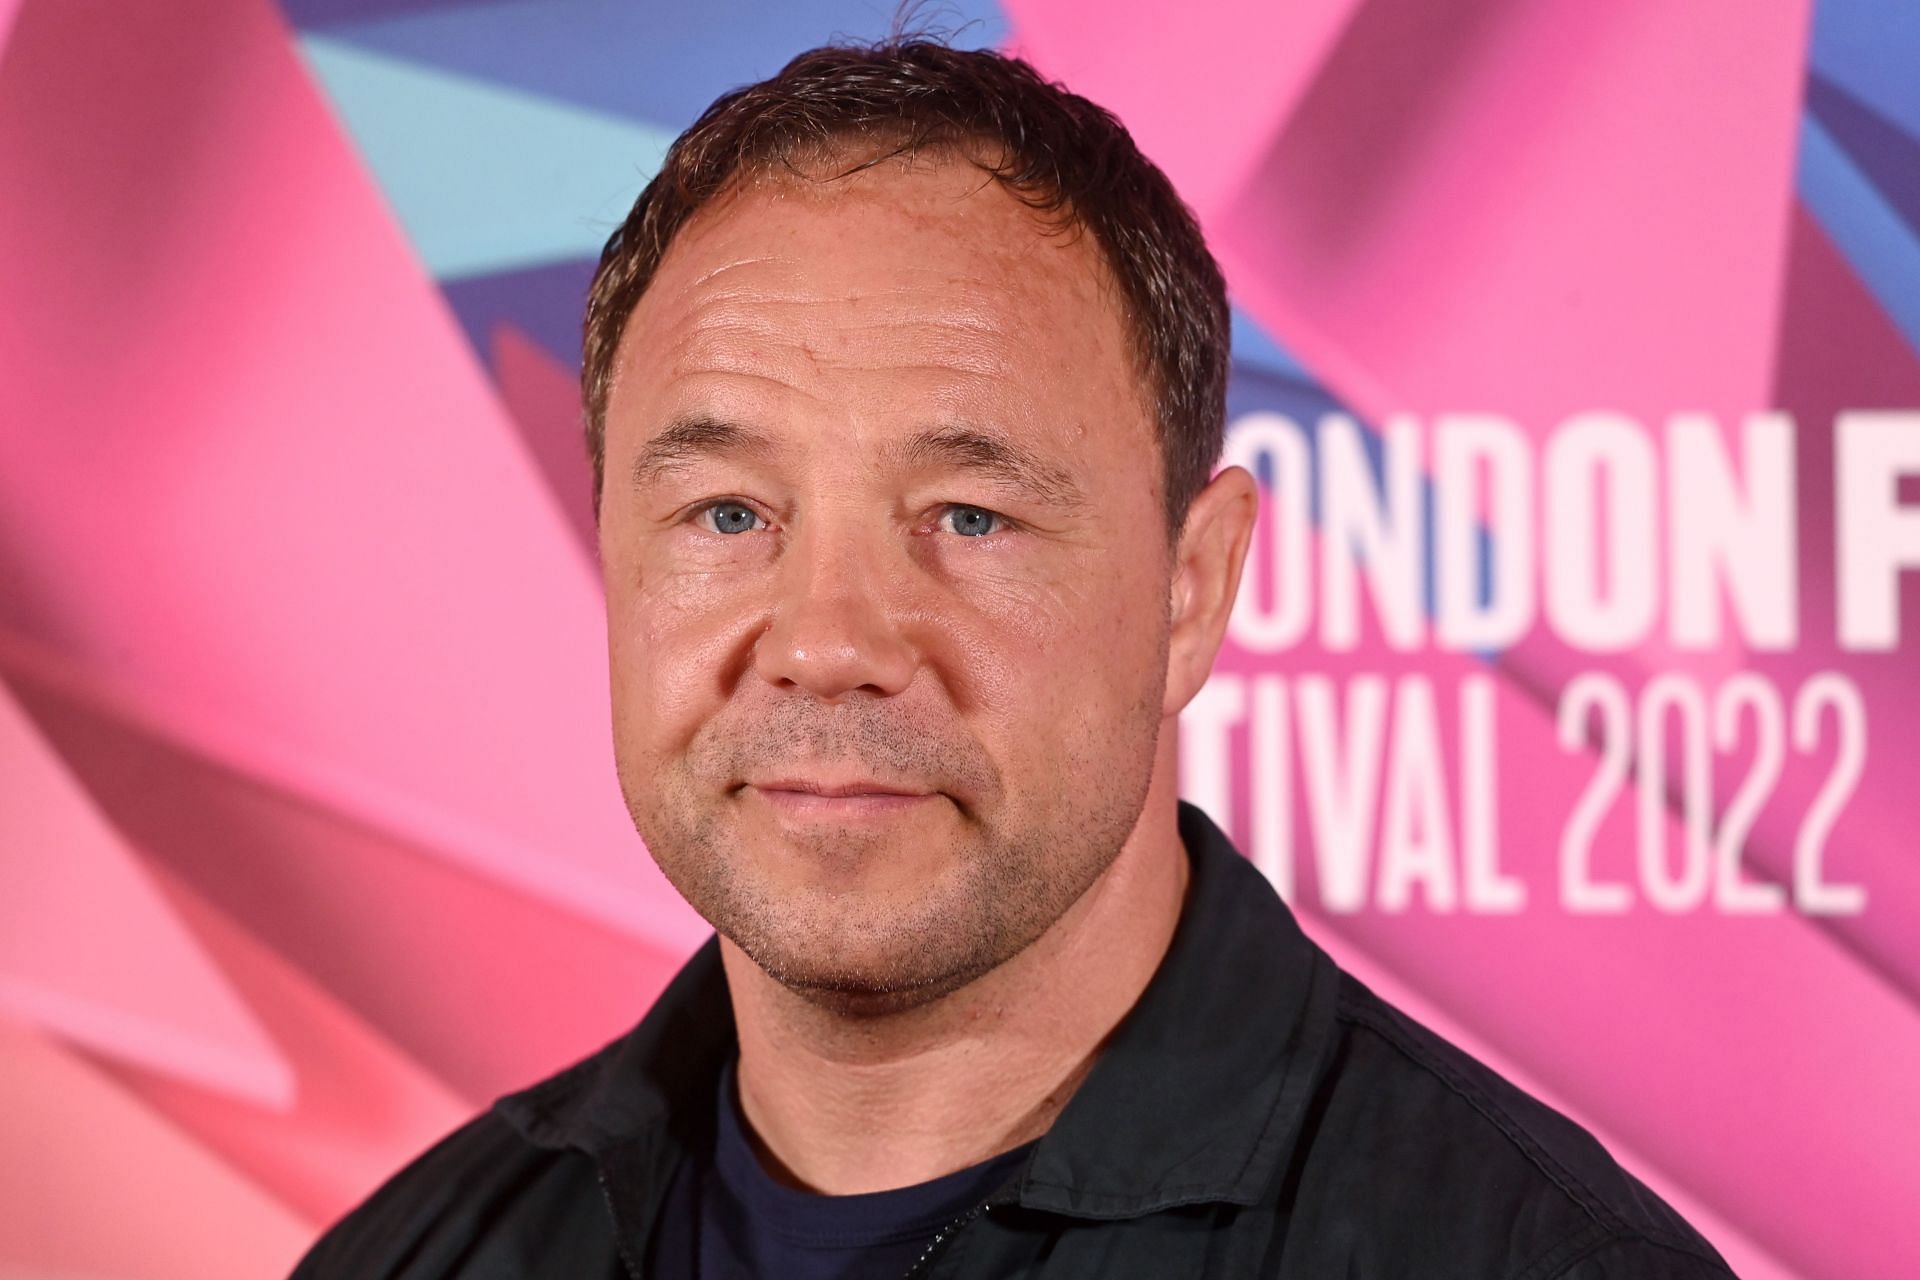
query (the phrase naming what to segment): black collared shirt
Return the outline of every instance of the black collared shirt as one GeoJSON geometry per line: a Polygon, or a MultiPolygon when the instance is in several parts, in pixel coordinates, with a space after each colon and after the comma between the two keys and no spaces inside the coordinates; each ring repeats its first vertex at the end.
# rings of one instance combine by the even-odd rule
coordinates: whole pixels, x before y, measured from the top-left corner
{"type": "MultiPolygon", "coordinates": [[[[1499,1280],[1725,1277],[1731,1273],[1708,1244],[1579,1128],[1375,997],[1306,937],[1270,886],[1200,811],[1182,803],[1178,827],[1193,869],[1185,911],[1162,964],[1059,1117],[1012,1176],[946,1233],[917,1273],[932,1278],[1067,1277],[1452,1277],[1499,1280]]],[[[712,1148],[716,1078],[737,1044],[716,940],[708,941],[631,1032],[546,1081],[504,1097],[408,1165],[324,1236],[295,1271],[295,1280],[557,1277],[621,1280],[654,1274],[666,1191],[689,1152],[712,1148]]]]}

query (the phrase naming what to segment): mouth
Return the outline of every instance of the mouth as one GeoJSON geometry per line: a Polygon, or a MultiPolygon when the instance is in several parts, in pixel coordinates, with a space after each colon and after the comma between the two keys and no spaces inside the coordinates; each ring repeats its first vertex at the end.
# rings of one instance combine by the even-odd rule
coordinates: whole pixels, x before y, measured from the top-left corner
{"type": "Polygon", "coordinates": [[[747,783],[740,789],[753,795],[782,817],[803,820],[855,821],[890,818],[909,813],[938,799],[942,793],[924,788],[869,779],[824,779],[782,778],[747,783]]]}

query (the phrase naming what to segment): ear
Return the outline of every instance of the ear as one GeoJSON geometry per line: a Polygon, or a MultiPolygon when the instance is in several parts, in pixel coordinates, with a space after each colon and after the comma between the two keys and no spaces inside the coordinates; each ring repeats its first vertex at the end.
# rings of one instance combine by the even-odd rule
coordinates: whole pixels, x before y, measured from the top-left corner
{"type": "Polygon", "coordinates": [[[1255,523],[1259,499],[1257,482],[1244,467],[1232,466],[1223,469],[1193,500],[1179,541],[1170,592],[1171,635],[1163,716],[1176,715],[1200,689],[1210,673],[1232,609],[1255,523]]]}

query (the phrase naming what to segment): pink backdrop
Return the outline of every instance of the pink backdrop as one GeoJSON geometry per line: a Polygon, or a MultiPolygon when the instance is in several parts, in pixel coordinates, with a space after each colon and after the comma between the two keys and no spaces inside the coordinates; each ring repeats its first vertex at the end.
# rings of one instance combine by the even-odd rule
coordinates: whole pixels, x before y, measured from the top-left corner
{"type": "MultiPolygon", "coordinates": [[[[1199,6],[1016,0],[958,5],[962,43],[1007,45],[1119,113],[1192,202],[1228,272],[1237,310],[1230,455],[1261,475],[1269,503],[1218,673],[1182,721],[1183,786],[1283,888],[1313,934],[1374,988],[1587,1125],[1703,1228],[1744,1277],[1905,1277],[1920,1258],[1920,861],[1911,850],[1920,587],[1920,13],[1892,0],[1598,6],[1578,0],[1219,0],[1199,6]]],[[[706,931],[652,868],[622,809],[608,751],[603,625],[578,443],[576,322],[592,256],[671,138],[714,95],[837,33],[878,34],[886,19],[855,0],[665,6],[533,0],[0,0],[0,1277],[247,1277],[283,1273],[322,1226],[470,1112],[624,1031],[706,931]]]]}

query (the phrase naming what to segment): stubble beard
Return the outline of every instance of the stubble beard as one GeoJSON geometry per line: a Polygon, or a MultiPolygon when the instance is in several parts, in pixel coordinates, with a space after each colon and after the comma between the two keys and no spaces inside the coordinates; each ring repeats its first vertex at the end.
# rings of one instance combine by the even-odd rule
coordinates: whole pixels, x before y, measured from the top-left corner
{"type": "MultiPolygon", "coordinates": [[[[1133,708],[1128,723],[1107,728],[1125,741],[1069,748],[1049,794],[1031,797],[1032,815],[1009,816],[999,802],[1008,792],[993,770],[958,761],[938,738],[900,731],[899,716],[878,711],[855,719],[808,702],[790,701],[756,722],[748,752],[709,722],[671,766],[658,772],[620,770],[621,785],[637,829],[663,873],[695,910],[777,982],[809,1002],[843,1016],[880,1016],[926,1005],[958,990],[1008,961],[1045,933],[1110,866],[1139,820],[1151,776],[1159,725],[1158,696],[1133,708]],[[778,893],[740,846],[742,796],[731,784],[764,761],[808,759],[859,760],[882,776],[920,778],[971,798],[967,805],[945,794],[933,803],[953,806],[959,831],[935,863],[941,873],[906,900],[871,901],[851,892],[778,893]]],[[[822,832],[808,857],[884,858],[892,835],[882,831],[822,832]]]]}

